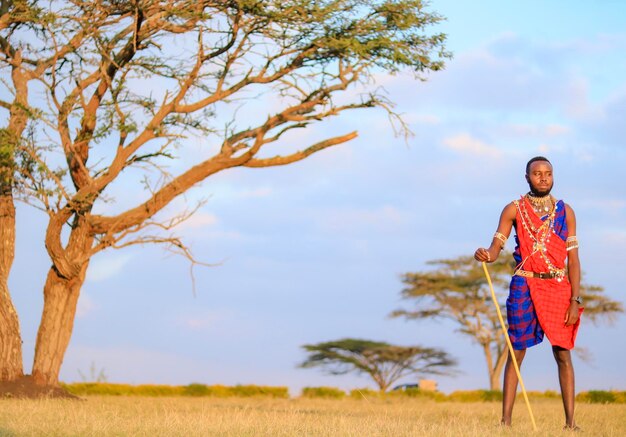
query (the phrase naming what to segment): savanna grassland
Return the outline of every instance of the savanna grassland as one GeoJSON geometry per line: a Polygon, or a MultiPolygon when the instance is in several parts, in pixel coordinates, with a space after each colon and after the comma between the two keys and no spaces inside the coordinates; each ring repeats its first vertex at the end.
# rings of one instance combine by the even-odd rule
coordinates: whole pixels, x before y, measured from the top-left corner
{"type": "MultiPolygon", "coordinates": [[[[465,403],[453,402],[438,402],[422,399],[291,399],[244,398],[158,398],[127,396],[89,396],[80,401],[47,399],[39,400],[0,400],[0,436],[255,436],[485,436],[572,435],[561,430],[563,421],[560,401],[555,399],[540,399],[532,403],[539,431],[534,434],[524,403],[518,401],[512,429],[504,429],[498,426],[500,404],[496,402],[465,403]]],[[[577,408],[577,419],[586,436],[626,436],[626,404],[590,404],[578,403],[577,408]]]]}

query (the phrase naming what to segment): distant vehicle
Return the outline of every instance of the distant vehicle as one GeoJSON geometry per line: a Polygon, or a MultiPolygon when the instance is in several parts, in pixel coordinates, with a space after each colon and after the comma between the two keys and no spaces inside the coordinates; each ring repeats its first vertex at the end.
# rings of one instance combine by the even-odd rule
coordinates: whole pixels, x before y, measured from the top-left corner
{"type": "Polygon", "coordinates": [[[401,384],[396,386],[391,390],[394,391],[405,391],[411,389],[419,389],[419,384],[415,383],[411,383],[413,384],[401,384]]]}

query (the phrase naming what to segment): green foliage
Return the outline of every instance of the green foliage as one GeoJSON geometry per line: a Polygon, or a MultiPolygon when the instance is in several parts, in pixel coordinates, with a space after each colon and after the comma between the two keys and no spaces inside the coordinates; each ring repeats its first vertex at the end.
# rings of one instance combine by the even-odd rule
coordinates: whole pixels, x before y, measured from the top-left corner
{"type": "Polygon", "coordinates": [[[4,128],[0,128],[0,189],[3,194],[6,189],[5,186],[8,188],[12,185],[14,168],[15,141],[9,130],[4,128]]]}
{"type": "MultiPolygon", "coordinates": [[[[263,397],[287,399],[289,396],[288,387],[280,387],[249,385],[226,386],[218,385],[207,386],[203,384],[195,383],[184,386],[154,385],[137,385],[89,382],[91,383],[82,383],[60,384],[69,392],[78,396],[130,396],[153,397],[206,397],[221,398],[236,397],[240,398],[253,397],[263,397]]],[[[423,400],[431,400],[439,402],[501,402],[503,392],[487,390],[473,390],[455,391],[448,395],[437,391],[427,391],[416,389],[398,390],[385,393],[368,388],[353,389],[349,393],[349,397],[356,400],[361,399],[400,398],[423,400]]],[[[626,391],[613,391],[593,390],[578,393],[576,397],[577,402],[607,404],[611,403],[622,404],[626,403],[626,391]]],[[[346,392],[337,387],[304,387],[300,396],[306,398],[335,399],[342,399],[347,396],[346,392]]],[[[533,391],[527,393],[530,399],[560,399],[560,394],[554,391],[548,391],[543,392],[533,391]]],[[[522,396],[519,392],[518,398],[522,396]]]]}
{"type": "Polygon", "coordinates": [[[397,397],[402,398],[403,397],[415,399],[424,399],[438,401],[445,401],[449,398],[443,393],[437,391],[427,390],[421,390],[418,388],[410,388],[405,390],[395,390],[387,393],[388,396],[397,397]]]}
{"type": "Polygon", "coordinates": [[[604,404],[611,403],[617,403],[621,404],[626,403],[626,391],[612,391],[594,390],[583,392],[579,393],[576,397],[577,402],[590,403],[600,403],[604,404]]]}
{"type": "MultiPolygon", "coordinates": [[[[401,275],[405,287],[402,291],[402,297],[414,303],[415,310],[402,309],[393,312],[392,317],[404,317],[408,319],[439,318],[449,319],[459,323],[459,332],[472,336],[478,343],[482,343],[485,333],[476,326],[489,327],[497,330],[498,326],[492,322],[496,319],[495,309],[492,303],[487,281],[481,264],[477,262],[470,256],[462,256],[457,258],[429,261],[429,265],[438,266],[434,270],[423,272],[412,272],[401,275]],[[480,317],[481,323],[477,323],[480,317]]],[[[603,318],[609,319],[624,311],[621,302],[612,300],[603,294],[604,289],[596,285],[581,284],[581,293],[585,299],[585,315],[595,320],[603,318]]],[[[501,308],[505,309],[504,301],[508,293],[508,287],[515,265],[511,252],[504,251],[494,263],[490,263],[488,268],[499,299],[501,308]]]]}
{"type": "MultiPolygon", "coordinates": [[[[401,316],[410,319],[435,318],[445,318],[460,322],[459,332],[473,336],[478,334],[474,327],[479,319],[491,326],[489,322],[497,317],[491,301],[491,296],[482,266],[470,256],[462,256],[457,258],[429,261],[429,265],[438,266],[434,270],[423,272],[412,272],[401,275],[405,287],[402,291],[402,297],[415,305],[415,310],[397,310],[392,313],[393,318],[401,316]]],[[[489,265],[490,275],[500,297],[505,296],[508,285],[514,266],[511,254],[503,252],[496,262],[489,265]]],[[[502,301],[500,306],[504,308],[502,301]]]]}
{"type": "Polygon", "coordinates": [[[307,387],[303,388],[302,393],[302,397],[307,398],[322,398],[341,399],[345,397],[346,395],[345,391],[334,387],[329,387],[323,386],[321,387],[307,387]]]}
{"type": "MultiPolygon", "coordinates": [[[[527,392],[527,396],[531,399],[559,399],[561,398],[561,394],[555,391],[549,390],[548,390],[544,392],[536,391],[529,391],[527,392]]],[[[524,396],[520,393],[518,393],[517,396],[518,398],[522,396],[524,396]]]]}
{"type": "Polygon", "coordinates": [[[360,400],[374,398],[379,398],[385,395],[379,391],[368,388],[361,388],[357,389],[354,389],[349,392],[349,398],[360,400]]]}
{"type": "Polygon", "coordinates": [[[69,392],[78,396],[99,395],[124,396],[169,397],[185,396],[194,397],[256,397],[289,398],[288,387],[278,387],[247,385],[239,385],[231,387],[219,385],[209,386],[201,384],[195,383],[184,386],[154,385],[138,385],[99,383],[71,383],[73,384],[62,384],[69,392]]]}
{"type": "Polygon", "coordinates": [[[450,368],[457,364],[447,353],[439,349],[416,346],[405,347],[393,345],[384,342],[347,338],[339,340],[302,346],[309,354],[307,358],[300,366],[304,368],[321,367],[331,374],[340,375],[352,372],[366,374],[370,376],[382,391],[386,391],[394,382],[406,376],[420,374],[451,374],[450,368]]]}
{"type": "Polygon", "coordinates": [[[580,293],[584,300],[584,310],[583,317],[589,319],[595,323],[606,320],[610,323],[612,323],[618,315],[624,312],[623,303],[612,299],[604,293],[604,288],[600,286],[581,283],[580,289],[580,293]]]}
{"type": "Polygon", "coordinates": [[[249,0],[239,3],[245,12],[265,19],[268,25],[264,34],[284,44],[292,44],[305,52],[309,47],[316,47],[302,63],[321,62],[339,58],[352,61],[360,59],[392,72],[407,67],[417,71],[431,70],[435,71],[443,68],[443,59],[452,56],[442,48],[446,38],[444,34],[426,35],[423,30],[444,20],[440,15],[426,11],[424,2],[420,0],[328,0],[324,1],[294,0],[288,1],[278,0],[261,2],[254,0],[249,0]]]}
{"type": "Polygon", "coordinates": [[[231,396],[244,397],[256,397],[254,396],[277,398],[289,398],[288,388],[286,387],[256,386],[258,385],[238,385],[230,388],[231,396]]]}
{"type": "Polygon", "coordinates": [[[100,395],[123,396],[146,396],[150,397],[165,396],[180,396],[182,393],[181,387],[162,385],[137,385],[137,386],[125,384],[99,383],[79,383],[65,384],[62,386],[71,393],[79,396],[86,395],[100,395]]]}
{"type": "Polygon", "coordinates": [[[189,396],[195,397],[194,396],[200,397],[203,396],[211,396],[211,390],[206,385],[197,383],[193,383],[183,387],[182,395],[189,396]]]}
{"type": "Polygon", "coordinates": [[[455,391],[448,395],[448,400],[452,401],[461,402],[478,402],[501,401],[502,399],[502,392],[495,390],[477,390],[467,391],[455,391]]]}
{"type": "Polygon", "coordinates": [[[437,391],[425,390],[421,390],[417,388],[412,388],[405,390],[394,390],[386,392],[381,392],[368,388],[352,389],[349,394],[350,398],[358,400],[365,400],[373,398],[377,399],[384,398],[401,398],[425,400],[444,401],[448,400],[448,397],[443,393],[437,391]]]}

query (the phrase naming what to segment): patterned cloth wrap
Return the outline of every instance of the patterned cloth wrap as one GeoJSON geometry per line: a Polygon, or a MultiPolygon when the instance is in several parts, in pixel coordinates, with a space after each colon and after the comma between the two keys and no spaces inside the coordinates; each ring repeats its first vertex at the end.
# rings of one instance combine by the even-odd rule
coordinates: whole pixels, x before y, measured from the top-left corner
{"type": "MultiPolygon", "coordinates": [[[[511,280],[509,297],[506,302],[509,336],[514,349],[521,350],[541,343],[545,333],[552,345],[569,349],[573,348],[580,321],[580,319],[573,325],[566,327],[564,321],[571,297],[571,287],[567,275],[560,281],[555,278],[551,279],[530,278],[514,275],[511,280]]],[[[516,246],[513,256],[518,266],[525,260],[521,268],[526,271],[541,272],[549,272],[547,263],[538,252],[533,253],[533,240],[521,222],[529,217],[536,230],[547,217],[538,217],[527,199],[523,197],[517,204],[517,212],[515,224],[516,232],[516,246]],[[522,217],[522,210],[527,213],[522,217]]],[[[552,235],[546,243],[546,254],[554,267],[564,269],[567,255],[566,242],[568,234],[564,201],[560,200],[556,204],[556,210],[552,235]]]]}

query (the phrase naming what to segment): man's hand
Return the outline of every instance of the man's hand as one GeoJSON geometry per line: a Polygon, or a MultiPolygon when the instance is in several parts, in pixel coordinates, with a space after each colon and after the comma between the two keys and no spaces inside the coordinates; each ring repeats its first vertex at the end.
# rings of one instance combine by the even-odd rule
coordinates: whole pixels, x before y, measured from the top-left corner
{"type": "Polygon", "coordinates": [[[490,263],[494,261],[495,261],[495,256],[492,256],[488,249],[482,248],[478,248],[474,254],[474,258],[478,261],[490,263]]]}
{"type": "Polygon", "coordinates": [[[576,301],[572,301],[569,306],[567,311],[565,315],[565,326],[569,326],[573,325],[578,321],[579,317],[579,305],[576,301]]]}

